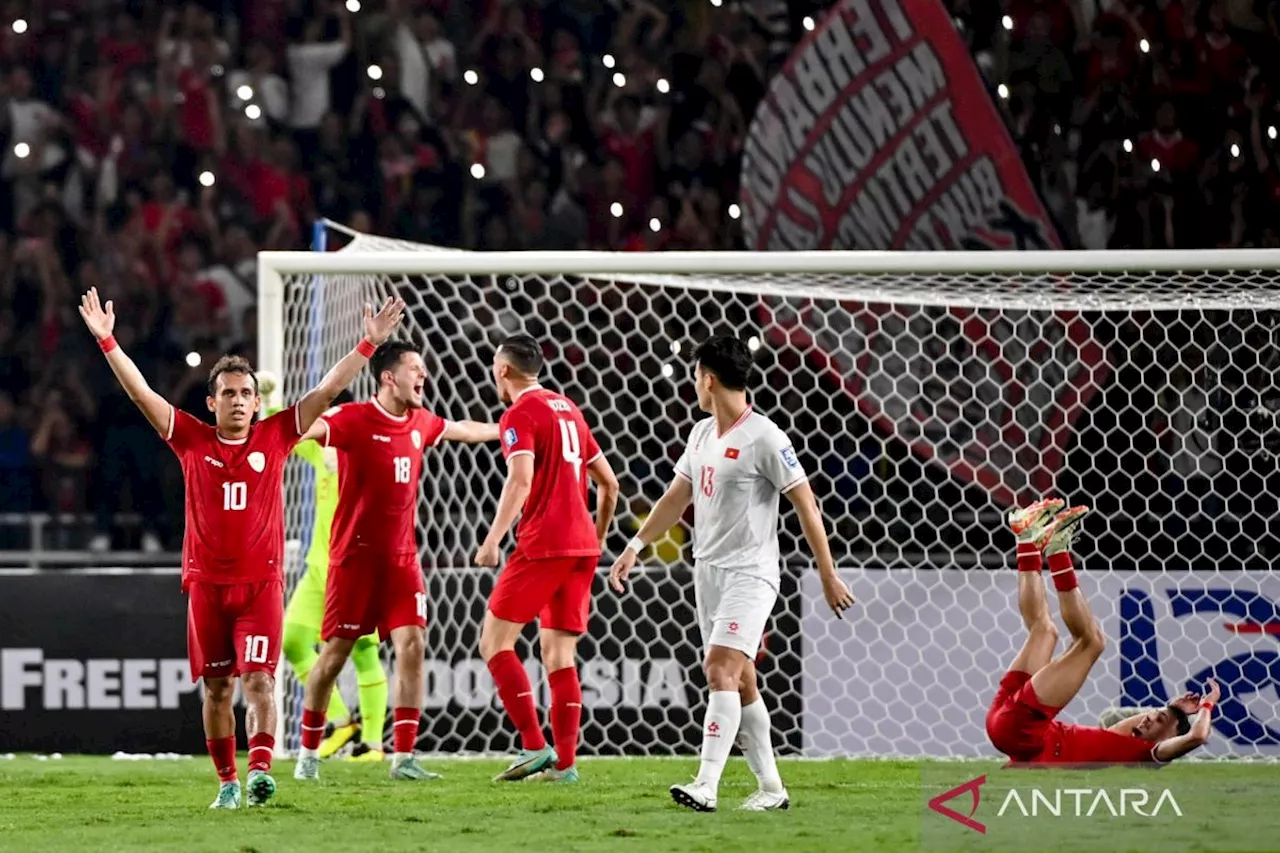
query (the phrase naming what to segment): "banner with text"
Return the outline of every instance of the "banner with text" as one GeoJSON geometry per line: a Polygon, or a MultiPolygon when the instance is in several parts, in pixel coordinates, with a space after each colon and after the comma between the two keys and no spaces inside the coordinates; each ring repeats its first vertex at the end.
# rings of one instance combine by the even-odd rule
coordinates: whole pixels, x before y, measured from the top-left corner
{"type": "MultiPolygon", "coordinates": [[[[1024,641],[1026,633],[1017,606],[1017,572],[1010,571],[912,570],[854,570],[840,573],[859,600],[859,612],[849,632],[832,632],[819,577],[812,572],[802,580],[804,751],[807,755],[997,756],[986,735],[985,718],[998,683],[1024,641]]],[[[1280,574],[1256,572],[1080,572],[1080,585],[1109,642],[1078,695],[1064,709],[1061,720],[1093,725],[1111,707],[1160,706],[1214,677],[1223,689],[1206,755],[1280,756],[1280,574]]]]}
{"type": "Polygon", "coordinates": [[[1014,145],[944,7],[940,0],[840,0],[796,50],[773,80],[750,125],[743,158],[741,188],[746,245],[761,250],[858,249],[867,250],[1044,249],[1061,247],[1056,231],[1039,200],[1014,145]]]}

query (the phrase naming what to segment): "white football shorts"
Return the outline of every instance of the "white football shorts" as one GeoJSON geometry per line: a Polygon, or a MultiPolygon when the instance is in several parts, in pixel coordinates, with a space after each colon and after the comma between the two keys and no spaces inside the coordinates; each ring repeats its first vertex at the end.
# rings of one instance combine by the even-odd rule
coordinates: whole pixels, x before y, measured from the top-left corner
{"type": "Polygon", "coordinates": [[[745,573],[697,565],[694,572],[695,604],[699,628],[705,649],[713,645],[735,649],[754,659],[760,648],[766,625],[776,602],[777,594],[773,587],[764,581],[745,573]]]}

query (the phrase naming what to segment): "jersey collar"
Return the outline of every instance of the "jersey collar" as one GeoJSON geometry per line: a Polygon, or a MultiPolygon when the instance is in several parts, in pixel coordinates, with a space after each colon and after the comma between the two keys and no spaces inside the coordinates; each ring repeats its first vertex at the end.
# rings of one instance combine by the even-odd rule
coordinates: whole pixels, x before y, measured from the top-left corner
{"type": "MultiPolygon", "coordinates": [[[[740,417],[722,433],[717,432],[716,439],[722,439],[746,421],[752,413],[753,409],[749,403],[740,417]]],[[[713,429],[716,429],[714,422],[713,417],[713,429]]]]}
{"type": "Polygon", "coordinates": [[[513,396],[512,401],[513,406],[521,397],[530,392],[545,390],[540,384],[535,384],[522,390],[513,396]]]}
{"type": "Polygon", "coordinates": [[[215,430],[215,434],[218,441],[223,444],[236,446],[246,444],[249,437],[247,434],[245,437],[238,439],[229,439],[224,437],[215,430]]]}
{"type": "Polygon", "coordinates": [[[398,416],[391,413],[379,402],[375,396],[371,400],[374,408],[387,418],[395,422],[405,422],[408,418],[408,413],[398,416]]]}

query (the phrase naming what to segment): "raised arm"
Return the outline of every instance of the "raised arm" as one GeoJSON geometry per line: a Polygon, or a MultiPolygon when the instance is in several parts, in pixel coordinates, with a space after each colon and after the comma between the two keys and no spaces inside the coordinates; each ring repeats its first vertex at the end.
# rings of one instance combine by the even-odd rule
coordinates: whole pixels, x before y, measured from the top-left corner
{"type": "Polygon", "coordinates": [[[1208,679],[1209,691],[1199,706],[1199,712],[1188,733],[1161,741],[1152,751],[1153,756],[1160,762],[1168,762],[1180,757],[1207,743],[1211,732],[1211,713],[1221,695],[1219,685],[1212,679],[1208,679]]]}
{"type": "Polygon", "coordinates": [[[471,444],[497,441],[499,437],[499,426],[495,423],[484,423],[468,420],[456,422],[449,422],[443,433],[442,440],[471,444]]]}
{"type": "Polygon", "coordinates": [[[614,563],[610,570],[609,583],[615,592],[622,592],[624,582],[635,565],[640,552],[679,521],[693,498],[692,482],[684,476],[677,475],[649,514],[641,528],[614,563]]]}
{"type": "Polygon", "coordinates": [[[109,300],[103,305],[95,288],[91,288],[83,297],[78,310],[86,325],[97,340],[114,374],[127,394],[161,436],[169,437],[172,424],[173,408],[170,403],[152,389],[135,364],[116,343],[113,333],[115,318],[113,302],[109,300]]]}
{"type": "Polygon", "coordinates": [[[333,400],[356,376],[365,366],[378,347],[388,339],[403,317],[405,302],[397,298],[388,298],[376,316],[369,304],[364,307],[365,339],[335,365],[316,386],[298,401],[296,414],[299,432],[306,435],[319,416],[331,406],[333,400]]]}
{"type": "Polygon", "coordinates": [[[521,511],[531,491],[534,469],[534,456],[528,452],[512,455],[508,461],[508,475],[491,528],[475,557],[475,565],[495,568],[500,560],[500,546],[521,511]]]}
{"type": "Polygon", "coordinates": [[[824,522],[811,486],[806,480],[784,492],[798,514],[804,535],[817,564],[823,587],[824,597],[838,618],[842,618],[842,612],[852,606],[855,600],[848,587],[840,578],[835,567],[824,522]]]}
{"type": "Polygon", "coordinates": [[[619,482],[608,460],[603,453],[598,453],[588,466],[588,473],[595,484],[597,493],[596,524],[597,538],[603,550],[614,516],[619,492],[619,482]]]}

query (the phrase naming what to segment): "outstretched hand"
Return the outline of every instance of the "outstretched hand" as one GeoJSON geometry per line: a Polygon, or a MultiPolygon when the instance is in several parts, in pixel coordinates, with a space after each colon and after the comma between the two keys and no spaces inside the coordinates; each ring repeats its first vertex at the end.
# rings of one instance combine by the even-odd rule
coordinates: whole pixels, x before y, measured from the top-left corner
{"type": "Polygon", "coordinates": [[[1190,691],[1169,703],[1171,707],[1173,707],[1188,715],[1194,714],[1198,709],[1201,697],[1198,692],[1190,691]]]}
{"type": "Polygon", "coordinates": [[[372,306],[367,304],[364,309],[364,323],[365,335],[374,346],[379,346],[389,338],[396,327],[402,320],[406,304],[402,299],[389,297],[375,316],[372,306]]]}
{"type": "Polygon", "coordinates": [[[109,299],[105,304],[105,310],[100,300],[95,286],[82,296],[79,312],[86,325],[97,340],[101,341],[112,335],[115,323],[115,318],[113,302],[109,299]]]}
{"type": "Polygon", "coordinates": [[[617,593],[624,593],[624,584],[637,562],[639,556],[630,548],[626,548],[615,561],[611,567],[608,578],[609,586],[617,593]]]}

